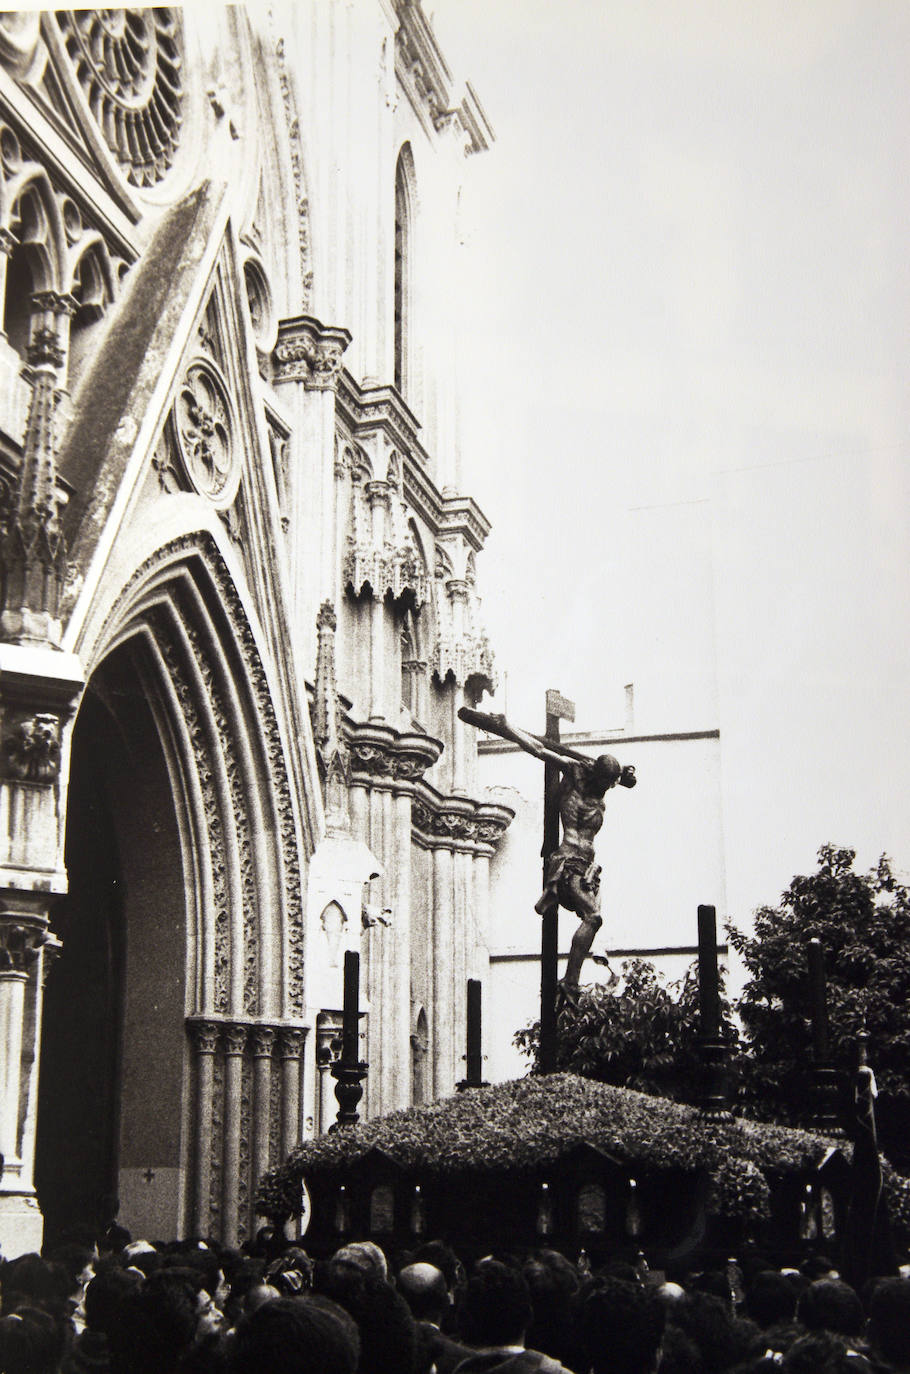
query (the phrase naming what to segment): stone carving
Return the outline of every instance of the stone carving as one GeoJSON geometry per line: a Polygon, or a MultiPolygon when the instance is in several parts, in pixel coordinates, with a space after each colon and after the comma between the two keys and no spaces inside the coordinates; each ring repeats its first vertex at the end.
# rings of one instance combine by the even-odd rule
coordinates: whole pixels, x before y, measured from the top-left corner
{"type": "MultiPolygon", "coordinates": [[[[455,841],[478,846],[497,846],[513,815],[507,808],[503,808],[500,814],[491,815],[487,812],[475,809],[470,812],[448,808],[443,800],[434,805],[418,797],[412,802],[412,823],[415,830],[433,842],[455,841]]],[[[476,807],[475,803],[466,803],[471,806],[476,807]]]]}
{"type": "Polygon", "coordinates": [[[421,754],[413,753],[397,753],[394,748],[375,744],[355,744],[352,750],[351,758],[353,771],[399,781],[411,781],[421,777],[433,760],[421,754]]]}
{"type": "Polygon", "coordinates": [[[268,1116],[269,1120],[268,1133],[268,1145],[269,1155],[267,1163],[271,1165],[280,1161],[282,1157],[281,1150],[282,1117],[283,1101],[281,1076],[278,1067],[273,1065],[270,1073],[269,1086],[268,1116]]]}
{"type": "Polygon", "coordinates": [[[343,582],[357,598],[369,587],[374,598],[382,601],[388,594],[396,601],[407,594],[415,610],[419,610],[428,597],[429,578],[409,518],[409,510],[404,497],[400,474],[395,466],[396,481],[356,480],[351,484],[348,542],[342,570],[343,582]],[[374,521],[372,509],[377,506],[382,507],[381,518],[374,521]]]}
{"type": "Polygon", "coordinates": [[[277,1032],[278,1038],[278,1055],[283,1060],[300,1059],[306,1034],[306,1028],[300,1027],[285,1027],[279,1027],[277,1032]]]}
{"type": "Polygon", "coordinates": [[[18,77],[25,75],[33,60],[40,36],[40,13],[36,11],[13,11],[0,15],[0,61],[18,77]]]}
{"type": "MultiPolygon", "coordinates": [[[[335,388],[343,363],[343,354],[350,337],[346,331],[332,331],[329,337],[320,337],[317,331],[308,328],[299,334],[286,333],[284,338],[280,333],[274,356],[276,362],[275,381],[302,381],[308,390],[331,390],[335,388]]],[[[279,330],[284,326],[295,322],[282,321],[279,330]]]]}
{"type": "Polygon", "coordinates": [[[186,484],[181,478],[169,432],[166,427],[155,447],[151,461],[152,468],[157,474],[160,487],[165,493],[170,494],[185,489],[186,484]]]}
{"type": "MultiPolygon", "coordinates": [[[[223,1167],[224,1151],[224,1060],[218,1055],[213,1062],[213,1089],[211,1122],[208,1140],[210,1173],[209,1210],[211,1234],[219,1234],[222,1212],[223,1167]]],[[[200,1149],[205,1148],[205,1141],[200,1141],[200,1149]]]]}
{"type": "Polygon", "coordinates": [[[13,777],[23,781],[46,783],[55,781],[59,775],[61,748],[59,715],[47,713],[38,713],[20,721],[5,742],[5,747],[9,771],[13,777]]]}
{"type": "Polygon", "coordinates": [[[238,1057],[242,1055],[246,1046],[248,1034],[248,1026],[237,1023],[227,1023],[223,1029],[223,1040],[225,1057],[238,1057]]]}
{"type": "Polygon", "coordinates": [[[179,702],[193,751],[202,798],[209,844],[213,891],[214,961],[214,1005],[216,1012],[228,1011],[230,957],[230,934],[223,823],[205,735],[184,672],[178,661],[162,618],[158,623],[160,648],[179,702]]]}
{"type": "Polygon", "coordinates": [[[192,363],[188,369],[174,404],[174,427],[179,452],[187,476],[193,488],[200,494],[216,501],[226,498],[234,473],[232,410],[226,388],[214,366],[202,360],[192,363]]]}
{"type": "Polygon", "coordinates": [[[430,656],[430,667],[442,683],[450,675],[457,685],[463,686],[472,681],[490,692],[494,689],[495,681],[493,653],[487,635],[480,622],[480,602],[473,577],[458,578],[453,575],[451,561],[441,548],[437,547],[435,582],[436,637],[430,656]]]}
{"type": "Polygon", "coordinates": [[[347,797],[348,757],[340,734],[340,708],[336,684],[334,651],[337,620],[332,603],[324,601],[317,615],[317,655],[314,696],[311,715],[326,808],[327,824],[337,826],[345,826],[348,819],[347,797]]]}
{"type": "Polygon", "coordinates": [[[250,1030],[250,1045],[253,1059],[271,1058],[275,1042],[276,1034],[275,1028],[263,1025],[255,1025],[250,1030]]]}
{"type": "Polygon", "coordinates": [[[19,974],[26,974],[38,958],[44,945],[52,940],[45,925],[0,915],[0,972],[13,972],[19,974]]]}
{"type": "Polygon", "coordinates": [[[201,1055],[214,1055],[218,1047],[220,1035],[220,1027],[216,1022],[191,1020],[187,1024],[187,1029],[192,1039],[197,1053],[201,1055]]]}
{"type": "Polygon", "coordinates": [[[221,746],[222,757],[230,792],[239,860],[243,908],[243,1010],[251,1015],[259,1011],[259,954],[258,891],[248,823],[246,791],[237,761],[234,745],[234,732],[229,719],[207,655],[202,646],[196,628],[188,625],[185,631],[195,653],[199,671],[205,683],[221,746]]]}
{"type": "MultiPolygon", "coordinates": [[[[104,623],[98,640],[104,642],[123,617],[136,593],[154,570],[181,554],[200,557],[212,579],[230,624],[233,638],[246,668],[267,757],[268,785],[278,819],[287,929],[285,972],[289,1015],[303,1015],[303,910],[296,816],[289,782],[285,753],[269,684],[246,614],[214,540],[208,534],[183,536],[164,546],[133,574],[104,623]]],[[[204,735],[187,681],[172,647],[166,621],[159,620],[157,637],[178,696],[197,763],[211,851],[214,905],[215,951],[215,1011],[228,1011],[228,975],[230,963],[230,934],[222,820],[204,735]]]]}
{"type": "Polygon", "coordinates": [[[250,1062],[245,1058],[241,1064],[241,1078],[237,1204],[238,1208],[237,1225],[238,1240],[242,1243],[249,1233],[252,1120],[252,1072],[250,1062]]]}
{"type": "Polygon", "coordinates": [[[182,35],[178,8],[151,7],[107,10],[57,10],[56,16],[63,42],[86,102],[126,180],[139,188],[153,186],[165,176],[176,155],[182,121],[182,35]]]}
{"type": "Polygon", "coordinates": [[[297,210],[298,240],[298,251],[301,270],[302,302],[304,311],[309,307],[313,280],[310,246],[308,200],[304,189],[302,153],[298,119],[294,113],[291,85],[286,63],[284,38],[279,38],[276,44],[279,80],[287,126],[288,142],[297,210]]]}

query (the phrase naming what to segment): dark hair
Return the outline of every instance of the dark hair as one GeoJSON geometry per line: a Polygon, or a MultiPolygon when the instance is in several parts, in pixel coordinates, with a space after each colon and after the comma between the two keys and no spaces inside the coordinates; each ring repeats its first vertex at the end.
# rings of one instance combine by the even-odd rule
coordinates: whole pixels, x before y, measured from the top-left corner
{"type": "Polygon", "coordinates": [[[451,1291],[464,1276],[463,1267],[454,1250],[442,1240],[436,1239],[424,1243],[413,1252],[412,1261],[429,1263],[441,1270],[445,1277],[447,1288],[451,1291]]]}
{"type": "Polygon", "coordinates": [[[861,1301],[855,1291],[847,1284],[839,1280],[820,1279],[812,1283],[800,1296],[796,1315],[808,1331],[827,1331],[849,1337],[855,1337],[861,1334],[866,1320],[861,1301]]]}
{"type": "Polygon", "coordinates": [[[530,1292],[532,1307],[532,1321],[526,1333],[527,1346],[555,1358],[564,1365],[570,1363],[574,1340],[573,1299],[579,1288],[579,1278],[575,1267],[557,1251],[541,1251],[525,1263],[522,1272],[530,1292]]]}
{"type": "Polygon", "coordinates": [[[0,1366],[5,1374],[55,1374],[64,1351],[65,1343],[65,1328],[50,1313],[23,1305],[14,1313],[0,1318],[0,1366]]]}
{"type": "Polygon", "coordinates": [[[339,1305],[317,1294],[296,1297],[278,1298],[263,1304],[238,1324],[228,1365],[229,1374],[298,1374],[302,1368],[309,1374],[356,1374],[360,1352],[360,1343],[356,1323],[339,1305]]]}
{"type": "Polygon", "coordinates": [[[747,1357],[758,1329],[750,1322],[734,1319],[729,1304],[712,1294],[695,1291],[687,1294],[676,1303],[673,1309],[673,1321],[692,1341],[699,1351],[706,1368],[724,1370],[747,1357]]]}
{"type": "Polygon", "coordinates": [[[749,1315],[762,1329],[793,1320],[797,1303],[797,1294],[786,1276],[777,1271],[763,1270],[755,1275],[745,1293],[745,1306],[749,1315]]]}
{"type": "Polygon", "coordinates": [[[837,1336],[827,1331],[816,1331],[799,1338],[784,1355],[780,1367],[784,1374],[848,1374],[860,1362],[848,1355],[844,1342],[837,1336]]]}
{"type": "Polygon", "coordinates": [[[118,1306],[117,1319],[109,1334],[111,1374],[170,1374],[182,1353],[191,1345],[196,1332],[198,1309],[196,1288],[176,1271],[158,1272],[125,1295],[118,1306]]]}
{"type": "Polygon", "coordinates": [[[532,1312],[530,1295],[527,1284],[519,1272],[496,1260],[483,1260],[477,1264],[467,1283],[459,1308],[458,1322],[461,1335],[470,1344],[481,1346],[516,1344],[524,1335],[530,1323],[532,1312]]]}
{"type": "Polygon", "coordinates": [[[86,1287],[83,1303],[87,1329],[108,1335],[116,1320],[120,1303],[127,1294],[137,1287],[141,1280],[138,1275],[117,1267],[107,1267],[95,1276],[86,1287]]]}
{"type": "Polygon", "coordinates": [[[897,1364],[906,1364],[910,1359],[910,1280],[896,1277],[881,1279],[874,1287],[869,1300],[869,1333],[871,1342],[887,1361],[897,1364]]]}
{"type": "Polygon", "coordinates": [[[353,1318],[359,1330],[361,1348],[359,1374],[401,1374],[413,1369],[416,1349],[416,1326],[407,1303],[385,1279],[372,1272],[354,1267],[344,1261],[330,1260],[327,1264],[316,1268],[313,1289],[342,1306],[353,1318]]]}
{"type": "Polygon", "coordinates": [[[643,1374],[653,1368],[663,1335],[665,1320],[664,1308],[654,1291],[621,1279],[605,1279],[594,1288],[585,1299],[580,1314],[580,1332],[582,1344],[594,1374],[643,1374]]]}

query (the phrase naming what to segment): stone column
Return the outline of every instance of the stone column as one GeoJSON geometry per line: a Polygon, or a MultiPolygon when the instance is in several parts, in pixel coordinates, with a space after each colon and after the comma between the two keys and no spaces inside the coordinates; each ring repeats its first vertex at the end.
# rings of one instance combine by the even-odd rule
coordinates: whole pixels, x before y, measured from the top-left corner
{"type": "Polygon", "coordinates": [[[392,982],[393,1044],[393,1076],[388,1107],[395,1109],[409,1106],[411,1098],[410,1044],[411,1018],[411,792],[400,792],[393,799],[394,849],[394,864],[392,877],[394,922],[391,932],[394,936],[392,982]]]}
{"type": "Polygon", "coordinates": [[[19,1125],[20,1085],[22,1062],[25,991],[32,967],[37,961],[46,933],[46,923],[26,921],[15,912],[2,912],[0,916],[0,1156],[3,1160],[4,1180],[7,1184],[21,1177],[22,1164],[19,1125]]]}
{"type": "Polygon", "coordinates": [[[475,855],[473,876],[474,890],[474,933],[473,976],[488,986],[488,980],[490,963],[489,952],[490,854],[481,850],[475,855]]]}
{"type": "Polygon", "coordinates": [[[43,946],[59,947],[49,932],[49,909],[55,895],[67,890],[63,856],[65,809],[62,776],[67,761],[70,724],[82,682],[81,668],[72,656],[42,645],[0,644],[0,948],[0,1249],[7,1258],[40,1248],[43,1225],[32,1182],[43,992],[42,961],[38,957],[43,946]]]}
{"type": "Polygon", "coordinates": [[[260,1025],[252,1028],[250,1035],[253,1060],[253,1093],[252,1116],[251,1165],[252,1186],[254,1191],[259,1180],[273,1161],[270,1160],[270,1117],[272,1056],[276,1035],[275,1028],[260,1025]]]}
{"type": "Polygon", "coordinates": [[[433,900],[434,922],[433,961],[435,973],[436,993],[435,1024],[433,1028],[433,1081],[434,1097],[451,1093],[459,1075],[455,1073],[453,983],[452,961],[454,952],[453,855],[451,848],[440,846],[433,849],[433,900]]]}
{"type": "Polygon", "coordinates": [[[194,1153],[192,1161],[193,1193],[193,1218],[194,1230],[197,1235],[209,1234],[210,1225],[211,1157],[211,1129],[214,1099],[214,1061],[219,1039],[219,1027],[217,1023],[204,1021],[191,1021],[187,1028],[192,1039],[195,1063],[196,1099],[194,1106],[194,1153]]]}
{"type": "Polygon", "coordinates": [[[318,1018],[316,1036],[316,1062],[319,1077],[317,1087],[317,1114],[316,1129],[318,1134],[325,1134],[336,1119],[337,1104],[334,1094],[334,1082],[331,1076],[331,1066],[340,1052],[341,1028],[341,1015],[336,1012],[322,1012],[318,1018]]]}
{"type": "Polygon", "coordinates": [[[302,1053],[306,1032],[305,1028],[283,1027],[278,1031],[278,1051],[281,1067],[281,1119],[280,1148],[282,1160],[300,1143],[301,1135],[300,1109],[301,1089],[302,1053]]]}
{"type": "Polygon", "coordinates": [[[346,329],[325,326],[313,317],[302,315],[280,321],[274,357],[274,380],[291,407],[293,419],[288,476],[289,511],[288,542],[294,616],[301,636],[307,635],[320,603],[335,598],[337,555],[334,520],[335,416],[335,391],[342,366],[342,356],[352,337],[346,329]],[[318,550],[318,575],[313,578],[313,549],[318,550]]]}
{"type": "Polygon", "coordinates": [[[247,1027],[231,1023],[224,1028],[223,1037],[225,1060],[224,1085],[224,1132],[222,1218],[222,1240],[229,1245],[236,1245],[238,1230],[242,1080],[243,1055],[247,1038],[247,1027]]]}
{"type": "Polygon", "coordinates": [[[18,241],[8,228],[0,227],[0,325],[5,313],[7,274],[9,258],[18,241]]]}

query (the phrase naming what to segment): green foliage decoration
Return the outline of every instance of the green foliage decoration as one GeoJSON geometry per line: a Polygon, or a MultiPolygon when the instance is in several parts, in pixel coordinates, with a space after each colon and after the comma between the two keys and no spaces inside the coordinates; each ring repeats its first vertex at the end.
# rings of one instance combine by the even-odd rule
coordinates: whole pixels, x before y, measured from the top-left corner
{"type": "MultiPolygon", "coordinates": [[[[596,1080],[684,1102],[696,1100],[702,1071],[697,1045],[699,1030],[699,997],[697,967],[694,963],[680,980],[666,986],[652,963],[641,958],[624,961],[620,986],[615,982],[582,986],[576,1002],[563,1004],[558,1016],[557,1068],[596,1080]]],[[[533,1072],[539,1071],[539,1020],[517,1032],[512,1041],[531,1062],[533,1072]]],[[[732,1048],[737,1038],[726,1003],[722,1003],[722,1036],[732,1048]]]]}
{"type": "Polygon", "coordinates": [[[282,1165],[264,1175],[257,1198],[257,1210],[270,1217],[288,1217],[299,1212],[301,1179],[344,1174],[375,1147],[388,1154],[405,1169],[437,1180],[467,1172],[516,1172],[549,1168],[584,1141],[641,1170],[706,1169],[716,1178],[715,1192],[719,1207],[735,1209],[727,1214],[749,1218],[763,1214],[763,1174],[801,1171],[817,1165],[834,1142],[816,1134],[745,1120],[710,1122],[695,1108],[560,1072],[546,1077],[536,1076],[466,1092],[423,1107],[396,1112],[305,1143],[282,1165]]]}

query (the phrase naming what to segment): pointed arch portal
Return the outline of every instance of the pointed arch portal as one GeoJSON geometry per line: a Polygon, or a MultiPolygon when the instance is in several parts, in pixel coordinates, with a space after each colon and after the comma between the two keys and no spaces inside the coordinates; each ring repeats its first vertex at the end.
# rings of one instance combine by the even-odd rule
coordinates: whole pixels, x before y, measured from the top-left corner
{"type": "Polygon", "coordinates": [[[40,1079],[36,1181],[49,1235],[110,1220],[119,1198],[119,1218],[137,1234],[218,1234],[233,1243],[250,1233],[255,1182],[299,1140],[303,1038],[303,940],[299,858],[300,832],[274,700],[243,605],[209,535],[164,549],[135,575],[105,627],[99,665],[91,675],[74,729],[67,820],[66,857],[71,888],[58,909],[64,950],[48,978],[40,1079]]]}

